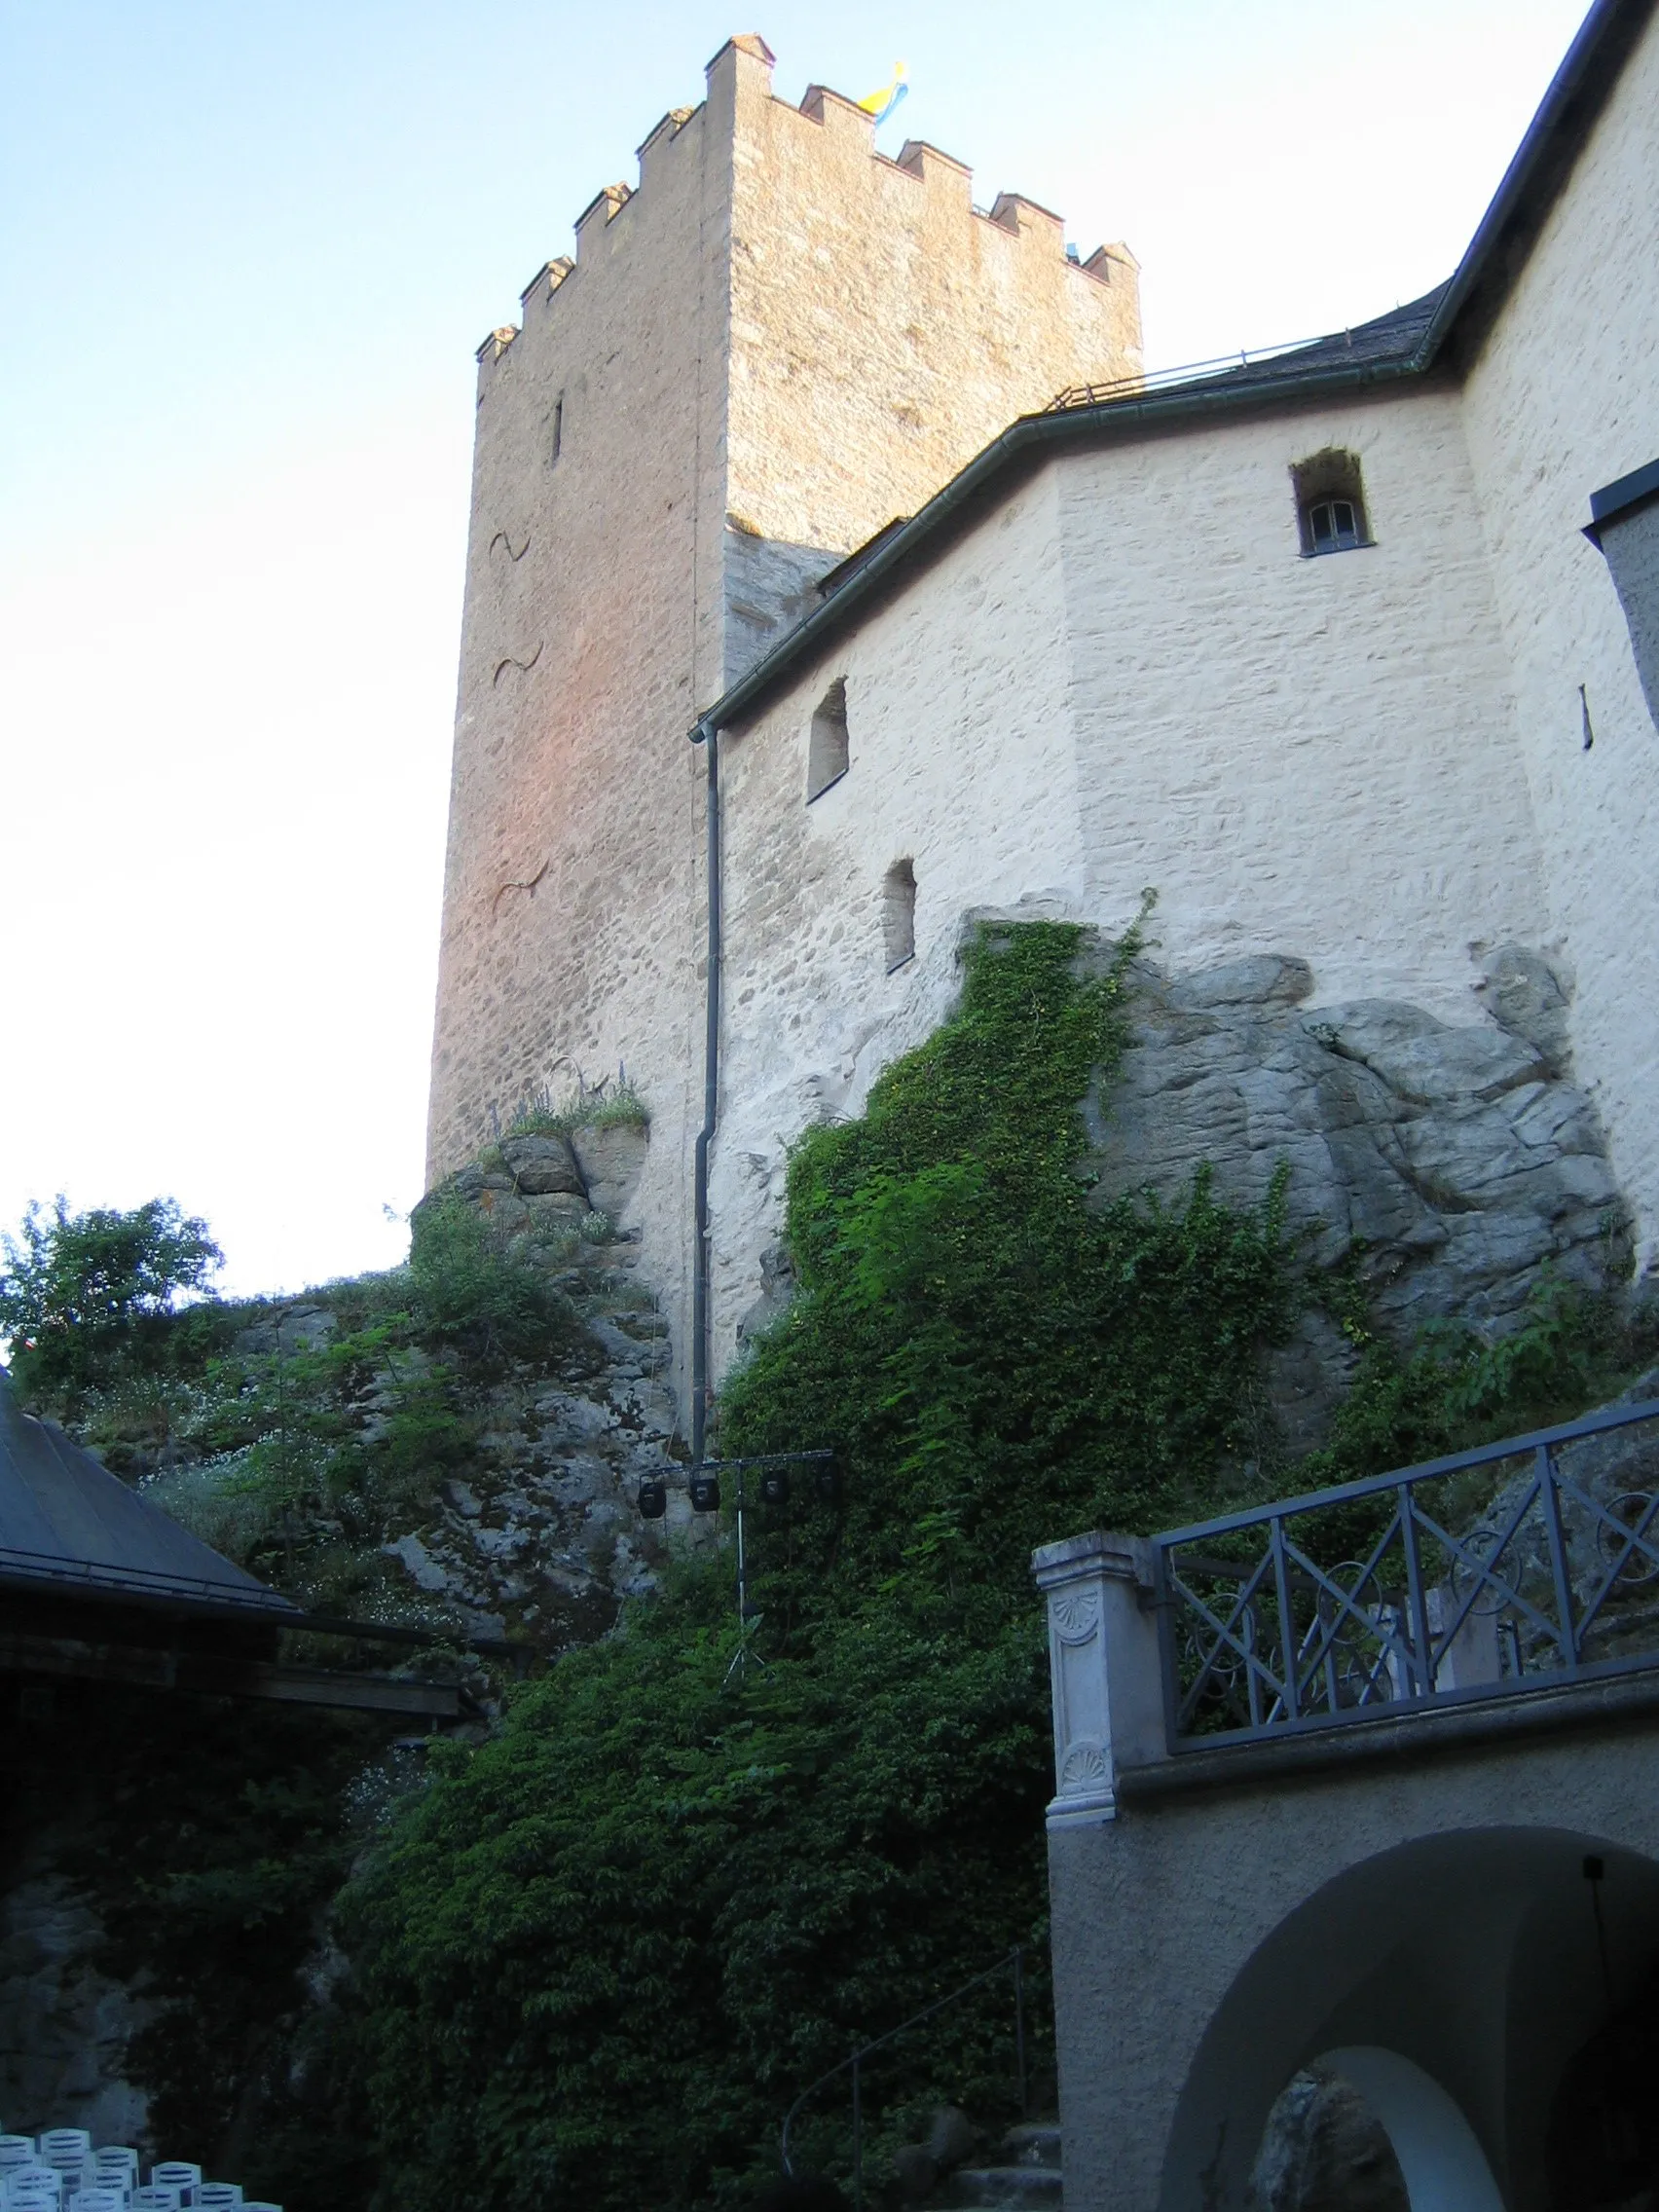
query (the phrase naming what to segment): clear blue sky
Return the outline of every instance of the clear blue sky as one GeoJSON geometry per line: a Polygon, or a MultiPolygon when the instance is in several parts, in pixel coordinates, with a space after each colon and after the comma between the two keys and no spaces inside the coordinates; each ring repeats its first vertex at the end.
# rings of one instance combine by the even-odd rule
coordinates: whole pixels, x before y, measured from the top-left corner
{"type": "Polygon", "coordinates": [[[881,141],[924,136],[974,166],[979,202],[1011,188],[1061,210],[1082,248],[1124,237],[1141,257],[1150,361],[1163,365],[1343,326],[1426,289],[1453,267],[1582,14],[1577,0],[1063,0],[1030,12],[994,0],[845,0],[835,9],[779,0],[742,20],[698,3],[620,8],[453,0],[0,0],[0,919],[6,958],[0,1054],[0,1227],[31,1197],[129,1205],[164,1191],[214,1223],[238,1288],[290,1286],[396,1258],[420,1175],[474,377],[471,354],[602,184],[636,175],[633,151],[665,109],[699,99],[705,61],[731,31],[758,28],[779,55],[776,90],[793,99],[814,79],[861,96],[905,61],[913,90],[881,141]]]}

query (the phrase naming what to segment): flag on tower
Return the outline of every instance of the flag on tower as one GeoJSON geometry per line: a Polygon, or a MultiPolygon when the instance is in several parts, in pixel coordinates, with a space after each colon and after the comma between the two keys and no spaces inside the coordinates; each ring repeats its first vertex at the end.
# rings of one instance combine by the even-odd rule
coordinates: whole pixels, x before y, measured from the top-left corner
{"type": "Polygon", "coordinates": [[[908,89],[905,65],[901,62],[896,65],[893,77],[888,86],[859,101],[858,106],[872,117],[875,124],[880,126],[906,95],[908,89]]]}

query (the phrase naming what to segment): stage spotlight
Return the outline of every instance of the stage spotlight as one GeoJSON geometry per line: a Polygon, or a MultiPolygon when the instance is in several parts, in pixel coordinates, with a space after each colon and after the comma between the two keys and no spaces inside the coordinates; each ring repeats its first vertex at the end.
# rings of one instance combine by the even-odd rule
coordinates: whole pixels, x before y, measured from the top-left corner
{"type": "Polygon", "coordinates": [[[781,1507],[787,1505],[790,1493],[790,1480],[787,1470],[781,1467],[763,1469],[759,1484],[760,1501],[769,1506],[781,1507]]]}
{"type": "Polygon", "coordinates": [[[665,1516],[667,1508],[667,1485],[660,1477],[647,1477],[641,1481],[637,1501],[639,1513],[645,1520],[659,1520],[665,1516]]]}
{"type": "Polygon", "coordinates": [[[693,1472],[689,1484],[690,1502],[693,1510],[700,1513],[719,1511],[721,1502],[719,1485],[717,1477],[706,1473],[693,1472]]]}

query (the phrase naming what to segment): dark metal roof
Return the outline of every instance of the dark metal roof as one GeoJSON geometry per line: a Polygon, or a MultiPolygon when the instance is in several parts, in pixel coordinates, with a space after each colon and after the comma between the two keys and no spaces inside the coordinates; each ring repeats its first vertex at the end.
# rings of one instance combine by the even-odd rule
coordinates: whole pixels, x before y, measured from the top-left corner
{"type": "MultiPolygon", "coordinates": [[[[1045,413],[1070,413],[1107,407],[1154,393],[1177,390],[1188,403],[1197,395],[1229,392],[1242,383],[1253,390],[1278,384],[1299,384],[1333,369],[1350,369],[1409,361],[1416,354],[1450,286],[1448,281],[1419,299],[1350,329],[1293,345],[1118,381],[1112,385],[1072,387],[1056,396],[1045,413]]],[[[895,526],[891,524],[870,542],[871,547],[881,542],[895,526]]],[[[848,570],[861,559],[863,548],[841,565],[848,570]]]]}
{"type": "Polygon", "coordinates": [[[1468,365],[1517,276],[1587,137],[1659,0],[1595,0],[1454,276],[1438,289],[1369,323],[1226,369],[1195,376],[1182,372],[1062,395],[1053,408],[1017,419],[904,524],[886,528],[824,580],[844,579],[707,711],[689,733],[693,741],[741,720],[834,637],[912,561],[926,558],[965,522],[1054,452],[1119,442],[1241,413],[1352,395],[1468,365]]]}
{"type": "Polygon", "coordinates": [[[23,1413],[10,1382],[0,1370],[0,1586],[26,1587],[46,1595],[73,1595],[149,1604],[168,1610],[302,1618],[300,1608],[229,1562],[146,1501],[53,1424],[23,1413]]]}

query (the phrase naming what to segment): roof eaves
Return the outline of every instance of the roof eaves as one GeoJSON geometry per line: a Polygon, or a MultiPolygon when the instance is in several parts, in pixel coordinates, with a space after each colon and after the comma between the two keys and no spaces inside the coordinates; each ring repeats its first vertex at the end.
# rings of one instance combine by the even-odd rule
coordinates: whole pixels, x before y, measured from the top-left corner
{"type": "Polygon", "coordinates": [[[903,525],[892,531],[822,604],[810,611],[700,717],[687,734],[693,744],[749,715],[796,669],[830,643],[866,603],[883,592],[890,580],[1006,474],[1043,460],[1048,450],[1117,440],[1118,435],[1244,412],[1250,408],[1308,401],[1400,381],[1420,372],[1415,356],[1314,369],[1305,378],[1264,375],[1119,398],[1098,406],[1022,416],[1004,430],[903,525]]]}
{"type": "Polygon", "coordinates": [[[1426,366],[1456,333],[1466,344],[1477,326],[1491,319],[1519,270],[1655,5],[1657,0],[1595,0],[1545,93],[1423,336],[1419,351],[1426,366]]]}

